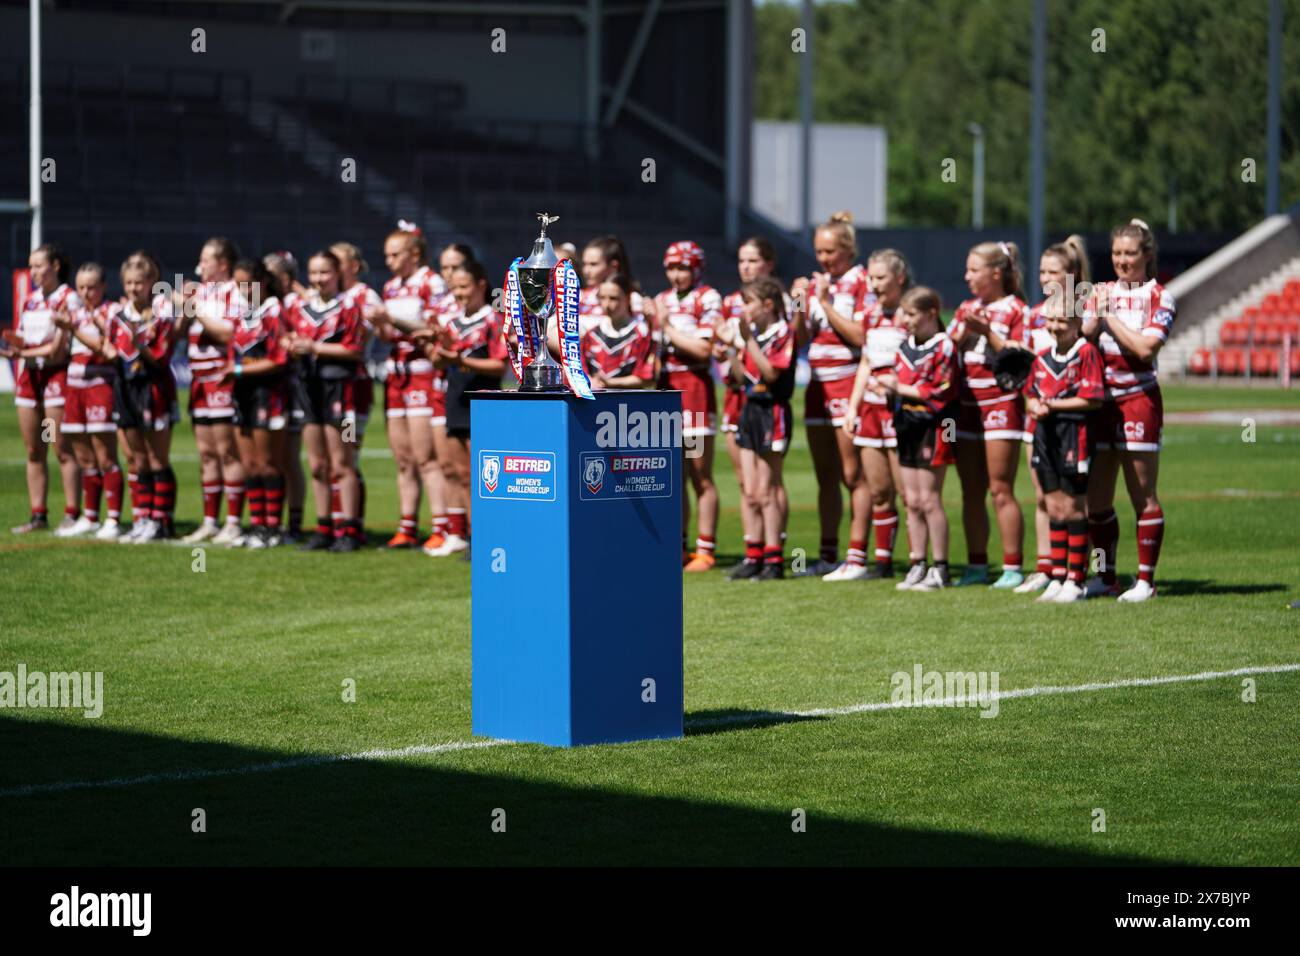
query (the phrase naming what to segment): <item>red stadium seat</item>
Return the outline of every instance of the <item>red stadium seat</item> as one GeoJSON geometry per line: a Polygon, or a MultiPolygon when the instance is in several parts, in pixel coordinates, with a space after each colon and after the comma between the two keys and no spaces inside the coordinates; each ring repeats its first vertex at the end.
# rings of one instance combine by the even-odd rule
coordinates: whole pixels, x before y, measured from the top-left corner
{"type": "Polygon", "coordinates": [[[1238,344],[1245,339],[1244,324],[1236,322],[1226,322],[1221,326],[1219,339],[1220,345],[1226,347],[1238,344]]]}
{"type": "Polygon", "coordinates": [[[1280,320],[1270,320],[1259,324],[1255,331],[1255,344],[1268,347],[1280,345],[1282,337],[1282,324],[1280,320]]]}
{"type": "Polygon", "coordinates": [[[1188,368],[1189,373],[1193,375],[1203,376],[1211,373],[1211,351],[1207,348],[1199,348],[1192,355],[1189,361],[1188,368]]]}
{"type": "Polygon", "coordinates": [[[1265,376],[1276,373],[1276,353],[1271,349],[1257,348],[1249,351],[1249,372],[1255,376],[1265,376]],[[1273,372],[1269,371],[1271,360],[1273,372]]]}
{"type": "Polygon", "coordinates": [[[1289,364],[1290,370],[1290,375],[1300,377],[1300,349],[1293,349],[1290,354],[1289,364]]]}
{"type": "Polygon", "coordinates": [[[1217,361],[1219,374],[1223,375],[1234,376],[1242,374],[1244,366],[1244,354],[1242,350],[1237,348],[1220,348],[1217,353],[1217,361]]]}
{"type": "Polygon", "coordinates": [[[1300,298],[1300,278],[1294,278],[1287,281],[1284,287],[1284,294],[1291,298],[1300,298]]]}

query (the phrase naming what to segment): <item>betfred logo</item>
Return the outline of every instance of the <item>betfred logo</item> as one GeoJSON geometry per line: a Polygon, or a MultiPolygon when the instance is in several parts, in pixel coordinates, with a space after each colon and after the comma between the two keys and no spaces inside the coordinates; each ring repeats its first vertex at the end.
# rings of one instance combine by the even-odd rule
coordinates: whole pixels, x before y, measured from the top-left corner
{"type": "Polygon", "coordinates": [[[669,467],[667,456],[623,455],[611,457],[610,465],[612,472],[621,473],[656,470],[669,467]]]}
{"type": "Polygon", "coordinates": [[[489,492],[494,492],[498,485],[498,481],[500,473],[500,457],[493,455],[484,455],[482,463],[482,474],[483,484],[489,492]]]}
{"type": "Polygon", "coordinates": [[[597,456],[588,459],[584,472],[584,481],[587,489],[593,494],[598,494],[602,488],[605,471],[605,458],[597,456]]]}
{"type": "Polygon", "coordinates": [[[551,472],[553,462],[548,458],[529,456],[516,456],[506,456],[504,467],[505,472],[513,474],[541,474],[551,472]]]}
{"type": "Polygon", "coordinates": [[[551,501],[556,500],[555,467],[554,452],[514,452],[488,449],[478,452],[479,481],[477,494],[480,499],[503,500],[551,501]]]}

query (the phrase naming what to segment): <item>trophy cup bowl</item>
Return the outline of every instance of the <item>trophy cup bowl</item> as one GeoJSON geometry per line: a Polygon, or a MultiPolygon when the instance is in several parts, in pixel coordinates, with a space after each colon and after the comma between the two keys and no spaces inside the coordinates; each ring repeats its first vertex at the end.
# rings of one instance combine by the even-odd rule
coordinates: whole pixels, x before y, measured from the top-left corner
{"type": "Polygon", "coordinates": [[[547,341],[548,320],[553,311],[553,294],[552,281],[553,271],[559,260],[554,251],[551,240],[545,234],[547,225],[559,219],[542,213],[538,216],[542,223],[541,233],[535,241],[530,256],[520,264],[518,270],[524,322],[532,322],[536,330],[540,348],[537,357],[523,370],[520,391],[529,392],[566,391],[561,366],[551,357],[547,341]]]}

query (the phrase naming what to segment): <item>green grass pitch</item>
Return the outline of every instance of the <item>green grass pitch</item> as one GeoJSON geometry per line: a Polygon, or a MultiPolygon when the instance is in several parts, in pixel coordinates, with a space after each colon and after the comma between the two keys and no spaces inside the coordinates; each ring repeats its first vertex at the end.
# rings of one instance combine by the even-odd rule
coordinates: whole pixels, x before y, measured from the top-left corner
{"type": "MultiPolygon", "coordinates": [[[[1245,702],[1242,676],[1001,700],[995,720],[972,708],[913,708],[794,718],[785,713],[889,701],[891,674],[914,669],[998,672],[1001,690],[1100,683],[1300,663],[1300,612],[1284,610],[1300,593],[1300,429],[1260,424],[1250,443],[1239,425],[1169,425],[1160,482],[1168,526],[1156,601],[1130,608],[1111,601],[1056,608],[983,588],[913,596],[879,583],[727,583],[719,572],[689,578],[685,592],[687,736],[681,740],[563,750],[515,744],[428,750],[470,741],[469,565],[373,548],[352,556],[207,549],[206,572],[192,572],[190,550],[9,536],[26,511],[22,448],[10,398],[0,411],[0,670],[103,671],[105,710],[97,721],[66,710],[0,710],[0,862],[7,864],[1039,864],[1300,864],[1300,672],[1256,673],[1254,702],[1245,702]],[[338,756],[412,747],[426,750],[339,761],[338,756]],[[356,703],[343,702],[344,680],[356,681],[356,703]],[[194,810],[203,809],[207,832],[193,832],[194,810]],[[505,811],[505,833],[492,831],[496,810],[505,811]],[[806,832],[795,832],[796,809],[806,814],[806,832]]],[[[364,459],[372,532],[390,532],[396,521],[393,472],[380,421],[368,433],[364,459]]],[[[815,549],[818,534],[812,473],[801,433],[789,459],[790,546],[815,549]]],[[[1300,407],[1296,393],[1178,387],[1166,391],[1169,410],[1300,407]]],[[[175,433],[182,524],[198,515],[197,465],[187,424],[175,433]]],[[[721,551],[734,555],[740,542],[735,483],[724,453],[716,465],[723,501],[721,551]]],[[[1135,566],[1132,510],[1121,500],[1121,574],[1135,566]]],[[[946,487],[957,563],[963,556],[955,473],[946,487]]],[[[1028,515],[1029,482],[1023,467],[1017,485],[1028,515]]],[[[61,511],[55,468],[51,512],[61,511]]],[[[590,568],[593,589],[610,569],[590,568]]]]}

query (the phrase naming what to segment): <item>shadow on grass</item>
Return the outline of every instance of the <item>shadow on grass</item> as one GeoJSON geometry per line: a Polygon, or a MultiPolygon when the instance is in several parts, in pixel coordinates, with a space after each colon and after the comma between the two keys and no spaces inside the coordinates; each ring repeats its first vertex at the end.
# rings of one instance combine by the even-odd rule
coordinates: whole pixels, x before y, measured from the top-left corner
{"type": "Polygon", "coordinates": [[[689,737],[764,728],[784,724],[823,720],[827,718],[814,716],[801,716],[775,711],[738,709],[726,709],[703,710],[687,712],[685,719],[685,735],[689,737]]]}
{"type": "Polygon", "coordinates": [[[1242,584],[1226,584],[1216,583],[1209,580],[1179,579],[1157,579],[1158,595],[1175,597],[1221,595],[1246,595],[1282,592],[1292,590],[1292,585],[1277,582],[1242,584]]]}
{"type": "MultiPolygon", "coordinates": [[[[221,772],[310,756],[213,743],[193,743],[149,735],[54,722],[0,719],[0,789],[70,780],[98,780],[186,770],[211,770],[209,776],[0,798],[0,840],[7,865],[911,865],[1137,865],[1148,861],[978,835],[889,826],[821,815],[814,802],[798,802],[808,813],[807,833],[792,833],[790,809],[772,810],[622,792],[503,774],[473,773],[439,766],[450,754],[411,760],[358,760],[231,774],[221,772]],[[496,807],[506,811],[506,834],[492,833],[491,820],[496,807]],[[206,833],[190,830],[195,807],[206,811],[206,833]]],[[[581,753],[555,753],[554,767],[571,771],[581,753]]]]}

